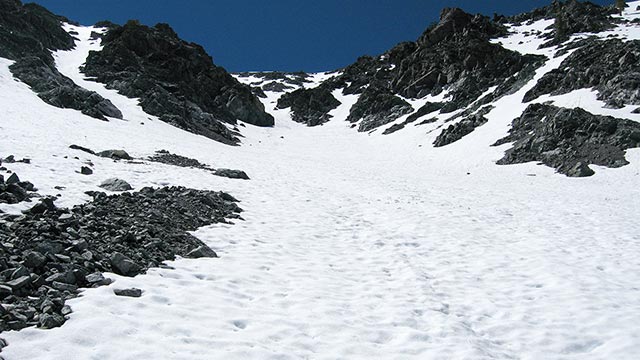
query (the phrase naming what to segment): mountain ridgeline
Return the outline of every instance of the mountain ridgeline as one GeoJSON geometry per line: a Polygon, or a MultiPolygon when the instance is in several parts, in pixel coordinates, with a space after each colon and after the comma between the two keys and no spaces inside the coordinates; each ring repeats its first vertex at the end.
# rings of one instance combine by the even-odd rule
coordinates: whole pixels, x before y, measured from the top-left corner
{"type": "Polygon", "coordinates": [[[183,42],[168,24],[158,24],[153,27],[147,27],[135,21],[129,21],[124,26],[110,25],[109,31],[102,37],[103,50],[91,52],[83,69],[84,73],[89,76],[126,96],[140,99],[140,104],[147,113],[158,116],[162,120],[181,128],[229,144],[238,143],[237,133],[228,129],[223,123],[235,125],[238,120],[258,126],[271,126],[275,123],[273,117],[265,112],[264,106],[252,93],[250,87],[241,84],[222,68],[214,65],[212,59],[200,45],[183,42]]]}
{"type": "MultiPolygon", "coordinates": [[[[381,132],[387,136],[412,124],[418,126],[436,122],[435,115],[449,114],[433,143],[433,147],[443,147],[458,141],[489,121],[485,116],[493,109],[492,102],[521,89],[534,78],[535,73],[551,59],[547,56],[522,53],[506,49],[494,40],[509,35],[509,27],[527,24],[542,20],[555,20],[552,26],[534,35],[543,39],[542,49],[557,46],[556,57],[571,53],[558,68],[545,73],[523,97],[523,103],[535,101],[545,95],[562,95],[581,89],[594,89],[607,108],[620,109],[627,105],[639,105],[640,72],[637,65],[640,54],[639,40],[624,41],[614,36],[603,38],[595,35],[625,23],[623,19],[611,17],[619,11],[612,6],[603,7],[587,2],[572,1],[554,1],[551,5],[512,17],[471,15],[457,8],[444,9],[437,24],[432,25],[414,42],[404,42],[379,56],[363,56],[316,87],[300,87],[295,90],[274,90],[276,82],[264,80],[255,91],[283,91],[276,107],[281,109],[290,108],[292,119],[315,127],[331,119],[330,112],[341,104],[332,94],[336,90],[359,96],[347,119],[360,132],[372,132],[394,122],[381,132]],[[435,98],[415,110],[407,100],[430,98],[435,98]]],[[[537,161],[569,176],[589,176],[594,173],[589,164],[617,167],[627,164],[624,155],[626,149],[640,147],[640,128],[637,122],[592,114],[586,111],[551,107],[538,108],[532,105],[513,121],[511,134],[495,144],[515,143],[497,163],[502,165],[537,161]],[[544,122],[548,115],[553,118],[552,126],[544,122]]],[[[288,74],[282,74],[281,79],[286,82],[288,74]]]]}
{"type": "MultiPolygon", "coordinates": [[[[445,147],[463,139],[496,116],[493,102],[516,93],[535,80],[521,100],[531,104],[513,123],[509,137],[496,139],[496,145],[514,143],[498,164],[509,164],[536,161],[554,167],[558,172],[571,176],[588,176],[593,174],[589,164],[617,167],[626,165],[625,150],[640,146],[640,128],[637,122],[554,106],[537,107],[542,97],[566,94],[582,89],[594,89],[608,108],[620,109],[630,105],[640,106],[640,72],[637,65],[640,54],[640,41],[596,36],[631,21],[613,15],[620,12],[614,6],[602,7],[588,2],[556,1],[547,6],[513,17],[472,15],[457,8],[446,8],[441,13],[439,22],[429,26],[415,42],[402,42],[379,56],[361,56],[353,64],[330,73],[320,82],[311,80],[312,74],[275,72],[230,74],[217,65],[201,46],[182,40],[168,24],[160,24],[150,27],[133,20],[121,25],[103,22],[96,25],[107,30],[93,35],[101,41],[101,51],[91,51],[81,71],[88,77],[130,98],[137,98],[143,110],[172,125],[229,145],[239,145],[241,136],[237,121],[258,126],[274,126],[271,110],[288,109],[292,120],[313,127],[332,120],[332,111],[342,105],[339,96],[356,95],[357,99],[345,120],[360,132],[379,132],[389,135],[409,127],[432,126],[438,134],[433,141],[433,147],[445,147]],[[496,39],[508,37],[516,26],[531,24],[542,20],[553,20],[552,25],[533,34],[543,41],[538,49],[553,49],[554,53],[524,52],[508,48],[496,39]],[[557,56],[565,56],[560,66],[535,78],[537,72],[557,56]],[[555,119],[551,128],[544,122],[547,117],[555,119]]],[[[108,100],[75,84],[57,71],[51,51],[73,49],[74,35],[63,30],[62,24],[69,21],[33,4],[22,5],[19,0],[0,0],[0,56],[16,61],[11,67],[14,76],[29,85],[46,102],[57,107],[72,108],[99,119],[122,118],[122,113],[108,100]]]]}

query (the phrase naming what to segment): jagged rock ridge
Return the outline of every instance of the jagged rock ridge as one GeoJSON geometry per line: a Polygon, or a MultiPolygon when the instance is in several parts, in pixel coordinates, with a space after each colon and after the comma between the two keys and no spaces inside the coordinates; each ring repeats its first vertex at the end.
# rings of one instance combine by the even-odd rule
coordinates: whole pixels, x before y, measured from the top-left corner
{"type": "Polygon", "coordinates": [[[610,167],[620,167],[628,164],[625,155],[625,149],[640,147],[640,123],[625,119],[619,119],[609,116],[594,115],[580,108],[568,109],[542,104],[531,104],[519,118],[515,119],[509,135],[498,141],[496,145],[513,142],[513,146],[497,164],[511,164],[538,161],[555,168],[559,172],[569,176],[589,176],[594,173],[587,165],[592,164],[610,167]]]}
{"type": "Polygon", "coordinates": [[[556,95],[564,94],[583,88],[592,88],[598,91],[598,99],[607,102],[611,107],[620,108],[626,104],[640,105],[640,69],[638,65],[640,58],[640,41],[622,41],[618,39],[602,40],[591,39],[581,43],[581,47],[576,50],[556,69],[546,74],[525,96],[524,101],[529,102],[545,94],[556,95]]]}
{"type": "Polygon", "coordinates": [[[10,68],[15,77],[29,85],[38,95],[42,100],[54,106],[79,110],[90,116],[101,119],[108,117],[121,118],[122,114],[111,102],[96,93],[77,86],[73,81],[58,72],[51,51],[56,50],[68,50],[74,47],[74,39],[61,28],[61,21],[69,21],[51,13],[39,5],[33,4],[24,5],[18,0],[0,0],[0,56],[16,61],[10,68]]]}
{"type": "Polygon", "coordinates": [[[237,120],[259,126],[273,126],[274,118],[264,111],[264,107],[253,93],[250,87],[241,84],[222,68],[214,65],[212,59],[201,46],[183,41],[167,24],[158,24],[153,27],[148,27],[135,21],[130,21],[123,26],[113,26],[102,38],[103,50],[90,53],[83,69],[84,73],[89,76],[126,96],[140,98],[140,104],[145,111],[153,115],[159,116],[161,120],[195,133],[200,134],[225,143],[234,144],[238,143],[237,133],[229,130],[223,123],[235,125],[237,120]]]}
{"type": "MultiPolygon", "coordinates": [[[[362,94],[347,120],[355,122],[365,119],[357,129],[361,131],[368,131],[393,121],[399,117],[415,110],[401,98],[422,98],[428,95],[437,95],[446,90],[451,98],[442,107],[442,112],[449,112],[469,106],[491,87],[498,86],[496,92],[485,100],[488,101],[513,91],[523,84],[523,79],[530,79],[535,69],[544,63],[545,57],[519,54],[492,43],[490,39],[507,33],[506,26],[481,15],[470,15],[459,9],[444,9],[439,23],[428,28],[416,42],[404,42],[378,57],[363,56],[355,63],[342,70],[339,74],[318,86],[327,90],[342,89],[345,94],[362,94]],[[375,104],[375,110],[363,111],[374,106],[372,99],[375,104]]],[[[308,89],[296,92],[298,96],[302,96],[308,89]]],[[[302,113],[298,118],[305,118],[302,113]]],[[[295,115],[298,111],[292,109],[295,115]]]]}

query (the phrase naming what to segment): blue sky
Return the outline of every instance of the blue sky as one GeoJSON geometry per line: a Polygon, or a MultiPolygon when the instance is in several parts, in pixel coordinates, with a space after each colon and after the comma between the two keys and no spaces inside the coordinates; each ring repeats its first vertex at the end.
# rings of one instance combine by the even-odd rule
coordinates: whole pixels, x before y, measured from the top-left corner
{"type": "MultiPolygon", "coordinates": [[[[491,1],[469,0],[291,0],[122,0],[97,1],[61,0],[33,0],[54,12],[84,24],[92,24],[100,20],[108,20],[121,24],[130,19],[137,19],[149,25],[161,22],[169,23],[183,39],[203,45],[214,59],[215,63],[231,71],[270,70],[295,71],[310,71],[333,70],[350,64],[361,55],[378,55],[401,41],[415,40],[431,22],[437,21],[440,11],[444,7],[460,7],[471,13],[482,13],[490,15],[495,12],[508,15],[520,13],[549,4],[551,0],[505,0],[491,1]]],[[[600,4],[611,4],[613,0],[595,0],[600,4]]]]}

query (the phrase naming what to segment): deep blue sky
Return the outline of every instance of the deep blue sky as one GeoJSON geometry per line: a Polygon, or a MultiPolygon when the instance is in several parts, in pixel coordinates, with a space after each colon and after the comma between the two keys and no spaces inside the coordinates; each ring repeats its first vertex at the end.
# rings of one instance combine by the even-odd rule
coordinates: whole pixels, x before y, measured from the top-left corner
{"type": "MultiPolygon", "coordinates": [[[[333,70],[350,64],[361,55],[378,55],[401,41],[415,40],[431,22],[437,21],[440,11],[444,7],[460,7],[468,12],[489,14],[498,13],[508,15],[516,14],[549,4],[552,0],[498,0],[494,1],[472,0],[228,0],[126,0],[94,1],[66,0],[23,0],[41,4],[55,13],[86,25],[102,20],[108,20],[121,24],[130,19],[139,19],[143,24],[153,25],[159,22],[169,23],[183,39],[203,45],[214,59],[215,63],[231,71],[270,70],[296,71],[301,70],[310,71],[333,70]]],[[[594,0],[600,4],[610,4],[615,0],[594,0]]]]}

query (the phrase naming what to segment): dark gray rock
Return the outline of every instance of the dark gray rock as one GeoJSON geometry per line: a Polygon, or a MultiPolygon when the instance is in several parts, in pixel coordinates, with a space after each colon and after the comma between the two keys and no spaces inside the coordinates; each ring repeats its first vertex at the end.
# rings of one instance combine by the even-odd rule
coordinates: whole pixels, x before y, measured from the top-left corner
{"type": "MultiPolygon", "coordinates": [[[[344,88],[344,94],[363,94],[367,92],[387,93],[390,101],[382,101],[383,106],[380,113],[370,110],[369,104],[351,110],[350,120],[355,121],[366,116],[360,113],[368,112],[374,120],[363,124],[359,130],[365,131],[388,123],[406,112],[407,104],[400,104],[402,99],[392,100],[391,96],[398,95],[408,98],[422,98],[427,95],[438,95],[446,88],[452,99],[440,107],[442,113],[451,112],[471,105],[479,107],[496,98],[514,92],[534,76],[536,68],[544,63],[546,57],[518,54],[493,43],[491,39],[508,33],[504,25],[485,16],[465,14],[461,9],[445,9],[441,14],[440,22],[429,27],[416,42],[404,42],[378,57],[362,57],[355,63],[342,70],[340,74],[326,81],[323,86],[334,88],[344,88]],[[481,95],[493,86],[498,87],[494,92],[479,101],[481,95]],[[397,104],[400,111],[389,111],[397,104]]],[[[416,116],[425,116],[430,109],[426,108],[416,116]]],[[[359,102],[368,103],[361,95],[359,102]]],[[[397,125],[387,133],[401,128],[397,125]]]]}
{"type": "Polygon", "coordinates": [[[128,191],[133,189],[131,185],[125,181],[120,179],[114,178],[109,178],[102,182],[99,186],[100,187],[107,190],[117,192],[128,191]]]}
{"type": "Polygon", "coordinates": [[[61,282],[54,281],[51,285],[53,288],[60,291],[75,292],[77,291],[78,287],[74,285],[61,282]]]}
{"type": "Polygon", "coordinates": [[[18,266],[18,267],[14,269],[11,273],[10,278],[13,279],[17,279],[24,276],[30,276],[30,272],[23,266],[18,266]]]}
{"type": "Polygon", "coordinates": [[[586,1],[568,0],[570,1],[553,1],[550,5],[535,9],[531,12],[525,13],[510,17],[505,17],[499,20],[505,23],[516,23],[516,24],[545,19],[553,19],[560,16],[564,19],[563,24],[564,36],[558,36],[556,27],[547,36],[551,40],[546,46],[557,44],[560,41],[566,40],[570,35],[580,33],[590,33],[601,32],[613,28],[616,22],[610,15],[616,12],[610,7],[602,7],[596,4],[586,1]]]}
{"type": "Polygon", "coordinates": [[[89,153],[89,154],[96,155],[96,154],[93,150],[80,146],[72,144],[72,145],[69,146],[70,149],[78,150],[89,153]]]}
{"type": "Polygon", "coordinates": [[[114,291],[115,295],[119,296],[128,297],[138,298],[142,296],[142,290],[137,288],[131,288],[127,289],[114,289],[114,291]]]}
{"type": "Polygon", "coordinates": [[[237,134],[227,129],[222,123],[235,124],[238,120],[259,126],[273,126],[274,118],[264,111],[264,107],[248,86],[241,84],[222,68],[214,65],[211,58],[201,46],[181,40],[167,24],[158,24],[153,27],[147,27],[136,21],[129,21],[123,26],[113,26],[102,38],[103,51],[89,53],[83,72],[89,76],[126,96],[140,98],[140,104],[147,113],[158,116],[161,120],[189,131],[229,144],[234,144],[238,142],[237,134]]]}
{"type": "Polygon", "coordinates": [[[20,180],[17,174],[16,173],[12,173],[9,177],[8,179],[7,177],[6,184],[8,185],[12,184],[16,184],[20,182],[20,180]]]}
{"type": "Polygon", "coordinates": [[[15,77],[27,84],[46,102],[54,106],[77,109],[88,115],[103,119],[107,116],[121,117],[119,110],[111,103],[96,93],[79,87],[75,83],[58,72],[50,50],[70,50],[74,45],[74,39],[62,29],[61,22],[68,20],[51,13],[41,6],[34,4],[28,4],[22,5],[20,1],[3,0],[1,4],[2,8],[0,12],[0,57],[6,58],[16,61],[9,67],[15,77]]]}
{"type": "Polygon", "coordinates": [[[96,93],[79,87],[70,79],[60,74],[56,68],[54,59],[51,54],[51,50],[70,50],[74,45],[74,39],[62,29],[61,21],[69,21],[51,13],[41,6],[34,4],[22,5],[20,1],[3,0],[0,15],[0,57],[16,60],[10,67],[12,74],[31,87],[42,100],[54,106],[79,110],[88,115],[103,119],[107,116],[122,117],[121,113],[113,104],[96,93]]]}
{"type": "Polygon", "coordinates": [[[123,254],[116,252],[110,258],[111,265],[116,272],[121,275],[128,276],[133,276],[140,272],[140,267],[134,262],[123,254]]]}
{"type": "Polygon", "coordinates": [[[288,90],[294,89],[294,87],[285,84],[281,82],[271,81],[262,86],[261,90],[265,91],[278,92],[284,92],[288,90]]]}
{"type": "Polygon", "coordinates": [[[628,164],[625,155],[625,149],[640,147],[640,124],[630,120],[592,114],[580,108],[568,109],[542,104],[532,104],[523,112],[522,116],[514,120],[509,135],[498,141],[495,145],[514,142],[513,147],[505,152],[505,156],[496,163],[501,164],[510,164],[539,161],[554,168],[561,173],[572,176],[589,176],[593,172],[587,165],[592,164],[610,167],[620,167],[628,164]]]}
{"type": "Polygon", "coordinates": [[[490,111],[492,107],[485,107],[477,113],[471,115],[452,125],[444,129],[434,142],[434,147],[440,147],[448,145],[461,139],[472,132],[478,127],[483,125],[488,121],[484,116],[490,111]]]}
{"type": "Polygon", "coordinates": [[[336,108],[341,104],[332,94],[330,90],[323,87],[308,89],[299,89],[281,96],[276,107],[282,109],[287,108],[291,108],[292,116],[292,120],[312,126],[320,125],[330,120],[331,116],[327,113],[336,108]]]}
{"type": "Polygon", "coordinates": [[[593,39],[582,42],[580,47],[565,59],[559,67],[544,75],[538,82],[524,97],[525,102],[531,101],[545,94],[556,95],[565,94],[575,90],[586,88],[593,88],[598,91],[598,99],[607,103],[609,107],[619,108],[627,104],[640,105],[640,70],[637,65],[640,60],[640,41],[622,41],[618,39],[600,40],[593,39]]]}
{"type": "Polygon", "coordinates": [[[56,207],[54,203],[55,198],[48,197],[46,198],[42,198],[39,203],[34,206],[30,209],[25,212],[25,213],[32,214],[42,214],[48,211],[52,211],[56,210],[56,207]]]}
{"type": "Polygon", "coordinates": [[[216,169],[213,173],[214,175],[234,179],[238,179],[249,180],[249,178],[247,174],[243,171],[239,170],[234,170],[230,169],[220,168],[221,169],[216,169]]]}
{"type": "Polygon", "coordinates": [[[186,254],[186,257],[191,258],[201,258],[205,257],[210,258],[216,258],[218,257],[214,250],[205,245],[202,245],[192,250],[186,254]]]}
{"type": "Polygon", "coordinates": [[[63,316],[56,314],[49,314],[45,313],[40,316],[38,324],[39,327],[45,329],[51,329],[62,326],[64,324],[65,320],[63,316]]]}
{"type": "Polygon", "coordinates": [[[84,175],[89,175],[93,174],[93,170],[90,168],[82,165],[80,173],[84,175]]]}
{"type": "Polygon", "coordinates": [[[133,159],[126,151],[122,150],[107,150],[97,153],[97,155],[101,157],[110,158],[116,160],[133,160],[133,159]]]}
{"type": "Polygon", "coordinates": [[[582,162],[577,162],[573,167],[568,170],[567,169],[566,175],[570,177],[586,177],[594,175],[595,173],[588,165],[582,162]]]}
{"type": "Polygon", "coordinates": [[[101,273],[95,273],[93,274],[87,275],[86,280],[89,284],[89,285],[93,287],[109,285],[109,284],[113,283],[113,280],[109,278],[105,278],[101,273]]]}
{"type": "Polygon", "coordinates": [[[50,283],[59,282],[69,284],[73,284],[77,282],[77,279],[75,275],[72,271],[67,270],[67,271],[58,272],[53,274],[45,279],[45,282],[50,283]]]}
{"type": "Polygon", "coordinates": [[[173,154],[165,150],[158,150],[156,154],[148,158],[149,161],[157,162],[176,166],[185,167],[196,168],[213,171],[214,169],[206,165],[199,162],[198,160],[175,154],[173,154]]]}
{"type": "Polygon", "coordinates": [[[401,116],[415,111],[410,104],[398,97],[394,95],[391,91],[371,86],[363,92],[351,109],[347,121],[354,123],[361,120],[358,130],[362,132],[369,131],[378,127],[389,123],[395,120],[401,116]]]}
{"type": "Polygon", "coordinates": [[[27,275],[15,279],[7,282],[6,285],[8,286],[14,291],[18,290],[30,285],[31,283],[31,277],[27,275]]]}
{"type": "Polygon", "coordinates": [[[10,286],[2,284],[0,284],[0,299],[3,299],[13,294],[13,290],[10,286]]]}
{"type": "Polygon", "coordinates": [[[66,223],[72,221],[74,218],[73,214],[69,213],[64,213],[66,214],[63,214],[58,217],[58,221],[64,223],[66,223]]]}
{"type": "Polygon", "coordinates": [[[44,255],[38,252],[34,251],[29,251],[25,256],[24,265],[32,269],[34,269],[42,267],[47,261],[47,257],[44,255]]]}
{"type": "Polygon", "coordinates": [[[32,90],[36,92],[41,99],[47,103],[56,107],[76,109],[89,116],[103,120],[107,117],[117,118],[122,119],[122,113],[107,99],[94,92],[85,89],[78,86],[70,79],[59,73],[54,64],[50,64],[35,56],[29,56],[17,60],[10,68],[14,76],[30,86],[32,90]]]}

